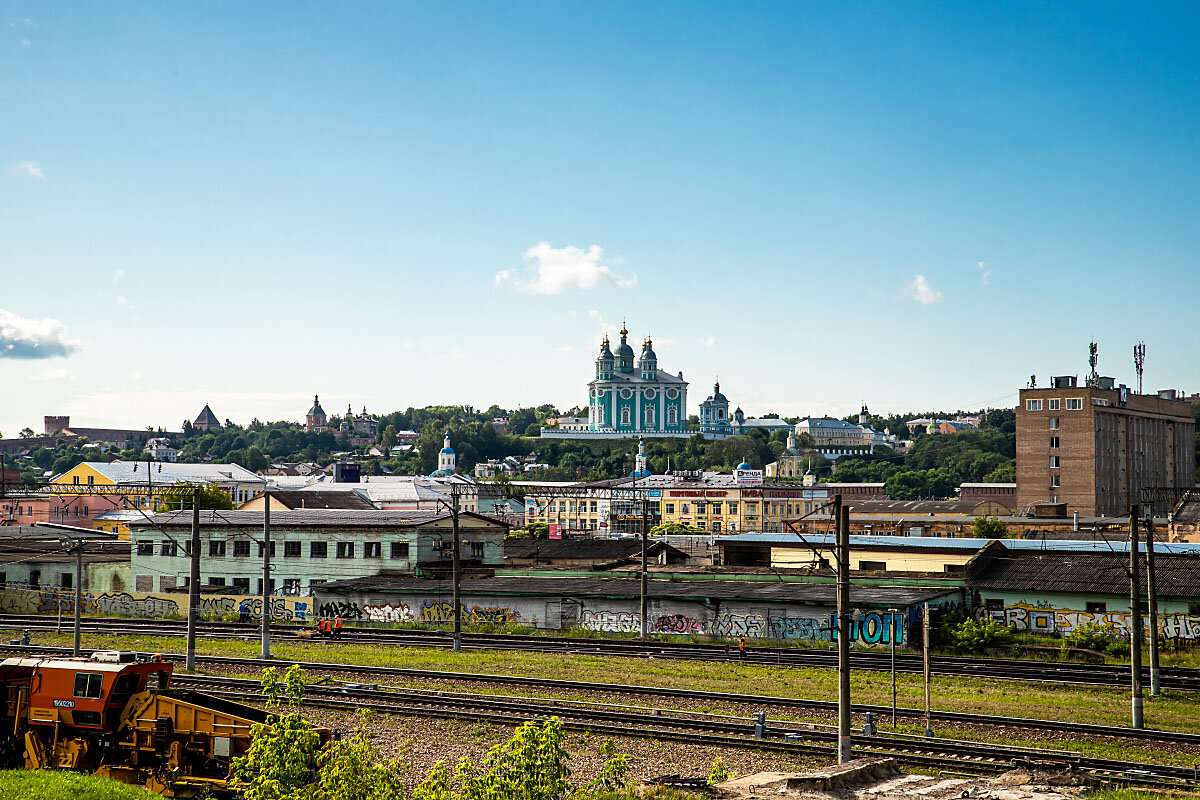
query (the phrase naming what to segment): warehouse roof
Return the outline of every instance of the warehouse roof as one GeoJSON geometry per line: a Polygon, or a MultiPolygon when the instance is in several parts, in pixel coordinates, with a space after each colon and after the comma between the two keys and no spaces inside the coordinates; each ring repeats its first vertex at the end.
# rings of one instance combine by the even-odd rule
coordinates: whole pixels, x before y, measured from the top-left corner
{"type": "MultiPolygon", "coordinates": [[[[969,581],[971,587],[983,590],[1043,591],[1067,593],[1107,594],[1129,596],[1130,581],[1127,571],[1128,559],[1119,552],[1064,553],[1058,552],[1001,552],[982,565],[969,581]]],[[[1159,597],[1200,598],[1200,554],[1193,553],[1186,555],[1158,555],[1155,564],[1156,586],[1159,597]]],[[[1142,574],[1143,596],[1145,596],[1145,571],[1143,567],[1142,574]]]]}
{"type": "MultiPolygon", "coordinates": [[[[944,550],[963,551],[979,550],[991,540],[974,538],[949,538],[908,536],[864,535],[851,534],[850,539],[851,547],[858,549],[902,549],[928,551],[944,550]]],[[[1127,541],[1112,541],[1100,539],[1068,540],[1043,539],[996,539],[1008,550],[1021,551],[1128,553],[1129,545],[1127,541]]],[[[806,533],[802,536],[792,533],[744,533],[717,538],[716,543],[723,546],[765,545],[775,547],[806,547],[813,545],[832,547],[835,537],[830,533],[806,533]]],[[[1155,541],[1155,553],[1200,555],[1200,543],[1172,543],[1155,541]]]]}
{"type": "MultiPolygon", "coordinates": [[[[641,543],[635,539],[517,539],[504,542],[504,558],[575,559],[594,559],[604,561],[620,560],[640,555],[641,543]]],[[[672,557],[687,558],[685,553],[661,541],[649,541],[646,553],[656,555],[665,549],[672,557]]]]}
{"type": "MultiPolygon", "coordinates": [[[[697,601],[718,600],[747,600],[771,603],[795,603],[834,606],[836,585],[828,583],[775,583],[723,580],[712,581],[700,580],[676,582],[651,579],[648,583],[648,596],[652,598],[688,599],[697,601]]],[[[556,597],[592,597],[625,598],[640,596],[640,580],[633,578],[520,577],[493,577],[461,580],[461,593],[474,596],[525,595],[556,597]]],[[[451,581],[434,581],[401,574],[385,572],[377,575],[321,585],[318,591],[327,594],[345,595],[371,593],[396,594],[426,594],[451,591],[451,581]]],[[[860,607],[889,607],[908,606],[952,594],[959,590],[903,587],[851,586],[851,603],[860,607]]]]}
{"type": "Polygon", "coordinates": [[[353,510],[375,510],[375,506],[356,492],[313,490],[273,490],[267,492],[274,501],[278,501],[285,509],[296,510],[320,510],[324,509],[353,510]]]}
{"type": "MultiPolygon", "coordinates": [[[[442,511],[373,510],[335,510],[285,510],[271,512],[271,524],[276,527],[339,528],[366,527],[412,527],[450,518],[452,514],[442,511]]],[[[262,527],[264,515],[262,511],[202,510],[200,516],[201,526],[262,527]]],[[[190,527],[192,518],[190,509],[153,515],[145,524],[169,527],[190,527]]],[[[503,526],[496,519],[469,512],[460,512],[460,518],[470,518],[492,525],[503,526]]]]}

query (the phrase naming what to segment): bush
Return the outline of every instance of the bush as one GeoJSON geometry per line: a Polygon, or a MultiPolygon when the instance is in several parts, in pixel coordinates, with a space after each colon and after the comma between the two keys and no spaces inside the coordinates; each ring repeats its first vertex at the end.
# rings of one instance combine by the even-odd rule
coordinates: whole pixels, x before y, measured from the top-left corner
{"type": "Polygon", "coordinates": [[[1129,642],[1127,638],[1120,635],[1106,626],[1096,623],[1086,623],[1075,628],[1063,638],[1062,645],[1063,649],[1073,648],[1091,650],[1105,653],[1115,656],[1125,656],[1129,654],[1129,642]]]}
{"type": "Polygon", "coordinates": [[[958,648],[974,654],[982,653],[985,649],[1005,646],[1011,643],[1013,636],[1012,630],[998,623],[989,616],[979,620],[967,618],[953,630],[953,644],[958,648]]]}

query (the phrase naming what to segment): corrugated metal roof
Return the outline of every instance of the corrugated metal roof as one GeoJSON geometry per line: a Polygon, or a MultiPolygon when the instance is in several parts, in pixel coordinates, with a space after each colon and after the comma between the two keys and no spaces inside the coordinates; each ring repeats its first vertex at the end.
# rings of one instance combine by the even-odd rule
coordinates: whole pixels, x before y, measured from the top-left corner
{"type": "MultiPolygon", "coordinates": [[[[971,538],[949,538],[906,536],[876,536],[852,534],[849,539],[853,548],[900,548],[917,550],[934,548],[960,550],[979,550],[991,540],[971,538]]],[[[1006,549],[1018,551],[1129,553],[1129,541],[1080,540],[1002,539],[998,540],[1006,549]]],[[[803,539],[793,533],[743,533],[716,538],[717,544],[794,546],[803,547],[808,543],[832,546],[835,536],[824,533],[805,533],[803,539]]],[[[1155,553],[1200,555],[1200,543],[1170,543],[1155,540],[1155,553]]],[[[1144,542],[1140,549],[1145,550],[1144,542]]]]}
{"type": "MultiPolygon", "coordinates": [[[[654,598],[690,599],[700,602],[708,600],[742,600],[772,603],[800,603],[827,606],[834,606],[836,586],[830,583],[772,583],[724,580],[666,581],[652,579],[648,583],[648,596],[654,598]]],[[[465,595],[527,595],[557,597],[640,597],[640,580],[623,578],[493,577],[461,580],[461,592],[465,595]]],[[[321,585],[319,593],[340,595],[372,593],[425,594],[450,591],[451,581],[435,581],[392,573],[321,585]]],[[[951,594],[959,590],[907,587],[851,586],[851,604],[860,607],[904,607],[951,594]]]]}
{"type": "MultiPolygon", "coordinates": [[[[449,518],[449,512],[390,510],[346,510],[334,509],[313,511],[305,510],[271,511],[271,522],[273,526],[284,527],[410,527],[449,518]]],[[[202,510],[200,520],[201,526],[262,527],[263,511],[246,511],[202,510]]],[[[191,525],[192,511],[186,510],[153,515],[145,526],[154,524],[175,527],[186,527],[191,525]]],[[[497,524],[494,520],[463,512],[460,517],[471,517],[497,524]]]]}
{"type": "Polygon", "coordinates": [[[144,462],[116,462],[82,462],[87,466],[117,484],[135,484],[170,485],[189,482],[222,483],[230,482],[266,484],[266,479],[236,464],[187,464],[154,462],[148,465],[144,462]],[[149,480],[146,472],[149,466],[149,480]]]}
{"type": "MultiPolygon", "coordinates": [[[[1117,595],[1128,598],[1130,590],[1130,580],[1127,572],[1128,558],[1119,553],[1013,552],[992,557],[970,581],[971,586],[983,590],[1024,591],[1117,595]]],[[[1200,598],[1200,555],[1194,553],[1187,555],[1157,554],[1159,547],[1156,543],[1156,582],[1159,598],[1200,598]]],[[[1143,598],[1145,590],[1145,567],[1141,571],[1143,598]]]]}

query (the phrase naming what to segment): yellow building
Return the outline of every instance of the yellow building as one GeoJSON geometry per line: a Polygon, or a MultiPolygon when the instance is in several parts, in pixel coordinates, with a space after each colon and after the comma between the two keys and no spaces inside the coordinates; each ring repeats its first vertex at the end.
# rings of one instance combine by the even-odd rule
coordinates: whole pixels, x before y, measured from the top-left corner
{"type": "Polygon", "coordinates": [[[153,492],[182,484],[213,485],[229,495],[235,506],[240,505],[265,490],[266,479],[235,464],[180,464],[176,463],[115,461],[110,463],[104,462],[84,462],[50,480],[53,491],[69,494],[75,487],[100,487],[111,491],[87,490],[91,493],[119,500],[121,508],[151,508],[153,504],[148,496],[153,492]]]}

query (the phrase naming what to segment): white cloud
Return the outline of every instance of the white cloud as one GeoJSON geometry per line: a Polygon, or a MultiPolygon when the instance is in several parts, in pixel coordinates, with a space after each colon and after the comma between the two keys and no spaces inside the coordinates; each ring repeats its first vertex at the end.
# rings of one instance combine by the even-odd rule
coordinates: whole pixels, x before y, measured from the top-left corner
{"type": "Polygon", "coordinates": [[[48,367],[40,373],[28,376],[27,380],[30,382],[41,382],[62,380],[71,377],[66,369],[57,367],[48,367]]]}
{"type": "Polygon", "coordinates": [[[710,348],[715,346],[717,342],[717,337],[710,335],[701,339],[697,341],[701,346],[705,347],[710,348]]]}
{"type": "Polygon", "coordinates": [[[112,282],[114,286],[118,284],[124,276],[125,273],[123,269],[117,269],[114,273],[112,278],[112,282]]]}
{"type": "Polygon", "coordinates": [[[924,305],[928,305],[938,302],[942,297],[942,293],[932,288],[925,276],[918,273],[912,282],[908,285],[907,290],[908,294],[911,298],[924,305]]]}
{"type": "Polygon", "coordinates": [[[986,267],[984,261],[978,261],[977,265],[981,275],[982,282],[985,286],[990,284],[990,279],[992,272],[992,268],[986,267]]]}
{"type": "Polygon", "coordinates": [[[603,263],[604,249],[597,245],[591,245],[586,251],[570,245],[556,249],[546,242],[541,242],[525,251],[523,259],[529,263],[529,278],[523,279],[515,276],[515,270],[502,270],[495,275],[496,284],[510,279],[518,290],[534,294],[555,295],[570,289],[591,289],[599,287],[628,288],[636,284],[636,275],[624,277],[614,272],[609,264],[603,263]]]}
{"type": "Polygon", "coordinates": [[[24,318],[0,308],[0,358],[39,359],[70,355],[80,348],[80,342],[68,337],[66,325],[59,320],[47,317],[40,320],[24,318]]]}
{"type": "Polygon", "coordinates": [[[131,310],[134,308],[125,296],[121,295],[117,295],[116,300],[117,304],[125,307],[131,310]]]}
{"type": "Polygon", "coordinates": [[[42,168],[38,162],[30,161],[25,161],[17,164],[10,168],[9,173],[15,175],[25,175],[40,180],[47,180],[46,176],[42,168]]]}
{"type": "Polygon", "coordinates": [[[467,360],[472,356],[469,352],[460,346],[456,345],[453,346],[448,354],[448,359],[456,361],[462,361],[467,360]]]}
{"type": "Polygon", "coordinates": [[[21,45],[24,47],[28,47],[32,45],[32,41],[27,38],[23,38],[21,41],[21,45]]]}
{"type": "Polygon", "coordinates": [[[567,354],[576,352],[576,347],[569,345],[561,345],[556,348],[556,352],[567,354]]]}

